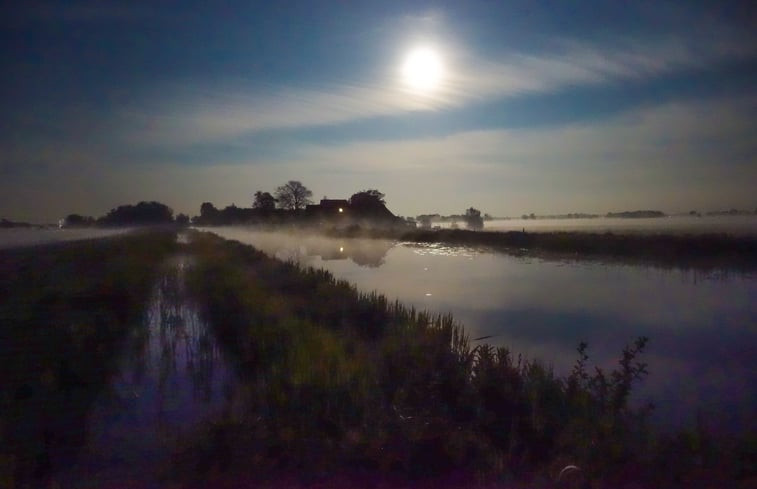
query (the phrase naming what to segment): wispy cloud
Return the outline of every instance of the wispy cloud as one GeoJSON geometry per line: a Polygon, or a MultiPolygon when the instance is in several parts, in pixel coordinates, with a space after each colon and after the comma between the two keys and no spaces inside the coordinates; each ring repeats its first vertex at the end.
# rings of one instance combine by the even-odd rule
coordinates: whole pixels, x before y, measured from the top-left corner
{"type": "MultiPolygon", "coordinates": [[[[604,121],[558,127],[464,132],[450,136],[409,141],[357,142],[337,147],[303,146],[297,158],[301,163],[292,169],[294,174],[310,173],[308,169],[318,168],[314,180],[332,194],[347,182],[356,180],[394,190],[400,199],[394,201],[398,207],[421,212],[423,205],[416,197],[418,192],[439,195],[448,212],[473,204],[498,212],[542,211],[555,212],[561,209],[592,211],[603,210],[608,204],[614,207],[656,206],[668,210],[683,210],[690,205],[716,206],[721,205],[752,206],[751,188],[757,179],[757,142],[750,136],[757,128],[753,114],[757,106],[757,98],[721,99],[691,103],[672,103],[656,107],[635,109],[604,121]]],[[[428,205],[427,211],[436,208],[437,204],[428,205]]]]}
{"type": "Polygon", "coordinates": [[[378,188],[387,194],[391,210],[408,216],[430,211],[459,212],[471,205],[498,215],[519,215],[523,212],[602,211],[649,207],[668,211],[733,207],[750,208],[754,205],[754,184],[757,180],[757,142],[752,136],[757,130],[757,99],[753,96],[675,103],[635,109],[606,120],[518,130],[480,130],[439,137],[397,141],[359,141],[338,145],[300,144],[290,149],[291,156],[283,161],[271,161],[253,151],[234,160],[215,159],[204,165],[187,166],[179,159],[133,161],[118,147],[75,145],[27,148],[27,154],[15,154],[17,166],[26,169],[0,181],[0,214],[25,205],[31,212],[56,218],[61,209],[71,212],[103,213],[115,205],[147,199],[161,199],[182,212],[196,213],[201,203],[248,205],[254,190],[270,190],[288,179],[300,179],[319,196],[343,197],[362,188],[378,188]],[[33,166],[21,165],[32,160],[33,166]]]}
{"type": "Polygon", "coordinates": [[[570,41],[554,42],[550,51],[538,53],[508,53],[495,60],[480,59],[470,54],[459,53],[449,60],[448,76],[440,89],[428,96],[414,95],[403,89],[395,73],[367,82],[337,83],[320,87],[247,88],[243,82],[201,85],[179,83],[165,86],[148,102],[153,108],[138,103],[120,112],[128,141],[151,145],[182,144],[221,141],[260,131],[343,124],[358,120],[397,115],[415,111],[436,111],[461,107],[469,104],[539,93],[550,93],[574,87],[638,81],[684,70],[702,69],[730,60],[754,56],[756,47],[732,36],[717,42],[676,38],[640,42],[629,40],[600,46],[570,41]]]}

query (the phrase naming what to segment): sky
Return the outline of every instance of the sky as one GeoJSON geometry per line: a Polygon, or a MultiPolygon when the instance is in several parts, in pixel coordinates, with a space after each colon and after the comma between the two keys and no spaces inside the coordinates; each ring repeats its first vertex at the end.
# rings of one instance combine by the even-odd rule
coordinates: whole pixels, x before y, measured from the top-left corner
{"type": "Polygon", "coordinates": [[[757,8],[751,1],[492,1],[478,2],[354,1],[101,2],[18,2],[0,7],[0,218],[51,223],[71,212],[98,216],[119,205],[155,199],[189,215],[197,215],[202,202],[250,207],[255,191],[270,191],[289,180],[299,180],[319,198],[346,198],[359,190],[376,188],[386,194],[387,207],[398,215],[463,213],[470,205],[496,216],[652,209],[674,212],[757,207],[757,8]],[[438,76],[422,88],[407,73],[407,57],[420,48],[432,53],[438,76]]]}

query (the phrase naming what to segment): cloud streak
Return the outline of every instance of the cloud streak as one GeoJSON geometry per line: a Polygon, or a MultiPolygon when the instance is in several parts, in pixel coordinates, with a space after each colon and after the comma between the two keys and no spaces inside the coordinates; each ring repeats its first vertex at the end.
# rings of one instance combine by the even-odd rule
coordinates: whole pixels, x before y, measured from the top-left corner
{"type": "Polygon", "coordinates": [[[391,116],[420,111],[438,111],[529,94],[552,93],[575,87],[639,81],[687,70],[705,69],[726,62],[755,56],[754,45],[733,37],[715,42],[670,38],[655,42],[623,41],[605,47],[570,41],[557,42],[549,53],[506,53],[494,62],[461,53],[449,59],[449,76],[439,91],[427,96],[413,95],[403,88],[395,73],[370,82],[339,83],[318,88],[245,88],[242,82],[219,84],[174,84],[163,87],[146,103],[124,108],[120,113],[120,123],[129,142],[147,145],[184,145],[223,141],[258,132],[346,124],[354,121],[391,116]]]}
{"type": "MultiPolygon", "coordinates": [[[[43,173],[32,168],[9,179],[0,179],[0,213],[25,206],[30,217],[34,215],[56,220],[60,211],[101,214],[124,202],[159,199],[174,207],[176,211],[196,214],[203,200],[223,206],[233,203],[246,207],[255,190],[270,190],[288,179],[299,179],[315,192],[316,196],[344,197],[362,188],[378,188],[385,192],[391,209],[399,214],[414,215],[425,212],[457,213],[472,205],[496,215],[519,215],[524,212],[599,212],[645,207],[682,211],[754,206],[753,186],[757,178],[757,143],[752,136],[757,129],[754,116],[757,100],[753,97],[670,104],[632,110],[607,120],[541,128],[469,131],[448,136],[398,141],[358,141],[341,145],[300,144],[292,148],[290,159],[272,162],[252,151],[241,159],[209,161],[207,165],[187,166],[180,160],[148,160],[135,163],[115,149],[74,145],[46,148],[43,154],[17,155],[19,162],[35,158],[49,162],[43,173]]],[[[27,216],[13,212],[19,219],[27,216]]]]}

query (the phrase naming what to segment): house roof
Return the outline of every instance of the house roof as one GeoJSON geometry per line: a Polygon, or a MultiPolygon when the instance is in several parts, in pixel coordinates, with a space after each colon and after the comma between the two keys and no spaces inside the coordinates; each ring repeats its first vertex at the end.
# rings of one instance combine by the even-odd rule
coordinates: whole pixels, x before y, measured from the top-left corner
{"type": "Polygon", "coordinates": [[[349,206],[348,200],[342,199],[322,199],[320,202],[320,206],[324,208],[345,207],[349,206]]]}

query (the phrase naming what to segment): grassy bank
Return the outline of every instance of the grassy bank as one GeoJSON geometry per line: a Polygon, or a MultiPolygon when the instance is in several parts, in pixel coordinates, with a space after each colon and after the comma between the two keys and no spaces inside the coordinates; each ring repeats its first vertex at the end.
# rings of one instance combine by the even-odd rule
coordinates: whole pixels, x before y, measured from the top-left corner
{"type": "Polygon", "coordinates": [[[757,237],[716,234],[681,235],[669,234],[630,234],[571,232],[547,232],[489,231],[485,232],[456,229],[396,231],[384,230],[368,230],[356,228],[326,231],[330,236],[383,238],[422,243],[441,243],[460,246],[482,247],[517,255],[536,255],[548,258],[581,260],[585,259],[602,260],[667,268],[714,270],[757,271],[757,237]]]}
{"type": "Polygon", "coordinates": [[[176,246],[174,232],[143,233],[103,239],[4,250],[0,251],[0,373],[3,385],[0,398],[0,487],[43,487],[50,474],[70,462],[84,439],[86,415],[93,401],[112,373],[118,349],[129,330],[140,318],[159,265],[176,246]]]}
{"type": "Polygon", "coordinates": [[[466,480],[555,474],[567,463],[578,463],[589,477],[609,481],[614,477],[652,477],[646,450],[651,442],[646,426],[646,409],[633,409],[628,402],[633,385],[647,373],[639,358],[647,340],[642,338],[623,351],[618,367],[612,372],[589,369],[585,347],[581,347],[573,374],[560,378],[539,363],[513,356],[507,349],[483,345],[472,348],[461,326],[448,316],[432,316],[388,301],[382,295],[364,294],[328,273],[270,259],[248,246],[205,234],[196,234],[190,247],[198,262],[191,273],[190,288],[202,304],[225,349],[232,354],[247,394],[244,415],[229,417],[208,427],[200,436],[200,453],[184,452],[178,462],[194,476],[243,468],[261,477],[296,473],[308,477],[332,477],[347,470],[411,480],[465,473],[466,480]]]}

